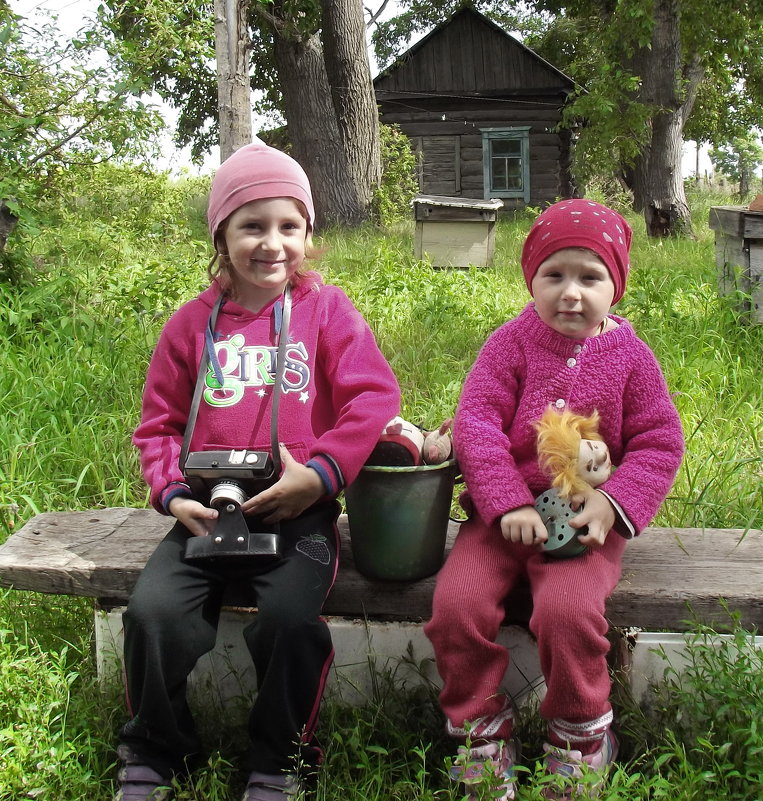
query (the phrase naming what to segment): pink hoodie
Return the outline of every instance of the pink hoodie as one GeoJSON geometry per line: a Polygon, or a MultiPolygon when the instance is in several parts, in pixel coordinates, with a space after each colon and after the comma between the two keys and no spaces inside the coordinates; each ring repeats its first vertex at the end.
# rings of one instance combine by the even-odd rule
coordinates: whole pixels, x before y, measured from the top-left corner
{"type": "MultiPolygon", "coordinates": [[[[336,494],[356,477],[386,423],[400,412],[399,386],[367,323],[340,288],[324,284],[318,274],[310,272],[292,290],[293,304],[279,414],[279,438],[294,458],[315,468],[322,477],[328,497],[336,494]]],[[[221,389],[209,370],[190,450],[245,448],[270,451],[270,413],[276,353],[276,307],[280,299],[255,314],[228,299],[220,311],[215,328],[215,349],[226,382],[221,389]]],[[[182,306],[165,325],[149,366],[143,399],[142,419],[132,439],[140,451],[143,474],[151,490],[151,504],[162,513],[170,499],[179,493],[189,495],[178,461],[204,343],[204,332],[219,291],[214,283],[198,297],[182,306]]]]}

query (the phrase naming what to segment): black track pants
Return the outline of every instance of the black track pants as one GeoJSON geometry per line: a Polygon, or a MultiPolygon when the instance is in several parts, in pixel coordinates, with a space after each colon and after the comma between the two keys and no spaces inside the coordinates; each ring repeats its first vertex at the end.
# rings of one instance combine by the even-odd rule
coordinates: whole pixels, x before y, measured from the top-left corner
{"type": "Polygon", "coordinates": [[[251,745],[247,768],[271,774],[294,768],[295,756],[308,765],[317,763],[321,756],[313,737],[325,682],[334,653],[328,628],[320,616],[321,608],[335,578],[338,550],[337,507],[332,503],[281,524],[284,557],[272,567],[263,570],[186,562],[183,557],[188,531],[178,522],[156,549],[139,578],[124,614],[125,661],[128,698],[132,719],[122,728],[121,737],[146,763],[166,777],[184,770],[187,763],[201,754],[201,746],[186,699],[187,678],[199,658],[214,647],[225,583],[234,580],[251,588],[258,610],[253,623],[244,630],[244,637],[255,666],[259,692],[249,717],[251,745]]]}

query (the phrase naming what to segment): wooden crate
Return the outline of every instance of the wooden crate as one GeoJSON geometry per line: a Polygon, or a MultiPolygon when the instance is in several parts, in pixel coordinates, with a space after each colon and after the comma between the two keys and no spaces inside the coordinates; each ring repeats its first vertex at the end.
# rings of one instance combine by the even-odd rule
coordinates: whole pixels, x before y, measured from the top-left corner
{"type": "Polygon", "coordinates": [[[426,195],[417,195],[413,201],[416,222],[415,245],[415,255],[417,259],[429,258],[435,267],[467,267],[471,265],[486,267],[492,265],[495,247],[495,227],[498,210],[504,207],[500,199],[481,200],[469,198],[426,195]]]}
{"type": "Polygon", "coordinates": [[[743,206],[718,206],[710,208],[709,219],[710,226],[715,232],[715,244],[716,264],[718,269],[719,291],[725,295],[740,292],[750,296],[743,301],[743,308],[752,323],[763,324],[763,212],[752,211],[743,206]]]}

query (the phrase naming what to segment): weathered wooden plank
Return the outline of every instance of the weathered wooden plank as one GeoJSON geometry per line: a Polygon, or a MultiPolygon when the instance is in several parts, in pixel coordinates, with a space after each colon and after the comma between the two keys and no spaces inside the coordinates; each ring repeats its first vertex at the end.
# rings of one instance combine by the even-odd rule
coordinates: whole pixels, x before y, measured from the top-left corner
{"type": "Polygon", "coordinates": [[[492,264],[494,252],[494,222],[474,221],[474,211],[467,220],[429,221],[416,221],[416,257],[420,259],[427,255],[435,266],[467,267],[471,264],[484,267],[492,264]]]}
{"type": "Polygon", "coordinates": [[[572,83],[517,40],[471,9],[462,9],[445,25],[439,26],[406,52],[403,57],[374,81],[376,90],[420,91],[424,88],[437,92],[462,92],[495,88],[507,93],[517,90],[523,91],[530,87],[539,92],[546,87],[568,91],[572,89],[572,83]]]}
{"type": "Polygon", "coordinates": [[[155,546],[168,531],[173,521],[148,509],[110,508],[96,511],[56,513],[46,513],[36,516],[0,546],[0,585],[48,593],[114,598],[127,598],[140,570],[155,546]]]}
{"type": "Polygon", "coordinates": [[[763,213],[745,211],[744,207],[711,207],[710,212],[710,227],[716,230],[715,243],[715,258],[718,271],[719,293],[729,294],[739,291],[750,296],[750,300],[741,302],[740,307],[752,323],[763,324],[763,213]]]}
{"type": "MultiPolygon", "coordinates": [[[[467,115],[459,109],[453,112],[458,115],[458,120],[448,121],[442,121],[442,110],[425,113],[421,112],[395,115],[385,115],[385,122],[399,124],[403,132],[410,138],[418,136],[456,136],[463,135],[466,127],[463,120],[467,115]]],[[[466,122],[481,128],[527,126],[531,127],[530,135],[532,139],[536,132],[542,131],[558,122],[559,115],[542,120],[519,113],[512,114],[507,111],[504,115],[480,116],[476,114],[472,115],[473,119],[466,122]]]]}
{"type": "MultiPolygon", "coordinates": [[[[447,231],[447,222],[470,222],[481,225],[486,225],[496,221],[498,209],[489,209],[467,208],[455,205],[449,206],[432,206],[416,202],[414,197],[415,209],[415,220],[431,223],[442,222],[446,227],[435,228],[435,230],[447,231]]],[[[466,202],[470,202],[470,198],[460,198],[466,202]]]]}
{"type": "Polygon", "coordinates": [[[751,241],[749,254],[750,264],[749,271],[751,302],[751,316],[753,321],[759,324],[763,324],[763,239],[751,241]]]}
{"type": "Polygon", "coordinates": [[[721,231],[726,234],[733,237],[741,237],[743,230],[743,222],[739,211],[739,207],[726,207],[718,206],[710,208],[709,215],[709,227],[714,230],[721,231]]]}
{"type": "MultiPolygon", "coordinates": [[[[763,530],[676,529],[650,528],[629,544],[625,552],[623,577],[606,608],[612,625],[653,629],[684,630],[690,606],[700,618],[713,624],[729,622],[718,601],[726,598],[730,609],[739,611],[744,626],[763,628],[763,530]]],[[[46,513],[36,516],[0,546],[0,586],[46,593],[91,596],[114,603],[124,603],[150,553],[174,522],[152,510],[115,508],[82,512],[46,513]]],[[[338,580],[324,608],[328,615],[396,620],[420,620],[429,618],[435,577],[415,582],[384,582],[369,580],[355,571],[346,517],[340,517],[339,525],[343,548],[338,580]]],[[[521,590],[507,602],[507,622],[527,622],[531,605],[526,590],[521,590]]],[[[253,601],[233,591],[228,600],[233,605],[249,605],[253,601]]],[[[458,532],[458,525],[451,522],[447,550],[458,532]]]]}
{"type": "Polygon", "coordinates": [[[717,206],[711,208],[709,214],[709,224],[711,229],[724,232],[728,235],[745,239],[763,239],[763,212],[752,212],[741,206],[717,206]]]}

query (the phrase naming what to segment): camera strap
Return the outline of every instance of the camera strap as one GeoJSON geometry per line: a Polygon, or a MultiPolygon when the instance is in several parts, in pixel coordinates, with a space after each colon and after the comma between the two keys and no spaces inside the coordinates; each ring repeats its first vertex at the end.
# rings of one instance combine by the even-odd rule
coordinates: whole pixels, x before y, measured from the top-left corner
{"type": "Polygon", "coordinates": [[[179,461],[180,470],[184,470],[197,417],[202,393],[204,388],[206,368],[210,360],[209,347],[214,341],[214,330],[219,312],[225,301],[225,295],[221,293],[211,311],[205,331],[204,346],[198,370],[194,393],[184,434],[179,461]]]}
{"type": "MultiPolygon", "coordinates": [[[[288,283],[284,292],[279,324],[277,328],[278,348],[277,352],[275,377],[271,413],[271,450],[276,475],[280,475],[281,467],[278,432],[278,412],[285,365],[285,354],[288,343],[288,335],[291,312],[291,290],[288,283]]],[[[214,331],[219,312],[225,301],[225,296],[221,292],[210,314],[205,332],[205,344],[199,366],[196,383],[184,435],[179,461],[180,470],[184,470],[204,388],[207,367],[214,359],[214,331]]],[[[277,307],[276,314],[277,320],[279,311],[277,307]]]]}
{"type": "Polygon", "coordinates": [[[280,476],[281,466],[278,431],[278,414],[282,389],[283,378],[285,370],[286,352],[291,312],[291,289],[287,283],[284,292],[280,325],[278,331],[278,345],[274,387],[273,391],[271,411],[271,453],[274,465],[275,476],[280,476]]]}

